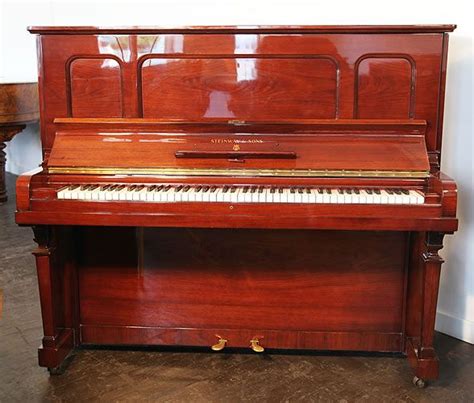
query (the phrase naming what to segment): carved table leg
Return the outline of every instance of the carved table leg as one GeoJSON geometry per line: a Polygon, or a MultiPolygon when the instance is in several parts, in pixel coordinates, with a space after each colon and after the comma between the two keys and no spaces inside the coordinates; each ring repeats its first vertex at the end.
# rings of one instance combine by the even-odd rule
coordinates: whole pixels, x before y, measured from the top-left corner
{"type": "Polygon", "coordinates": [[[63,268],[57,256],[57,251],[54,236],[53,228],[46,226],[37,226],[33,228],[35,237],[35,241],[39,246],[33,251],[36,261],[42,317],[43,322],[44,336],[42,340],[42,345],[39,349],[39,362],[40,366],[48,367],[52,373],[59,373],[58,369],[68,355],[74,348],[74,331],[66,325],[65,312],[63,308],[65,291],[63,281],[63,268]]]}
{"type": "Polygon", "coordinates": [[[15,135],[23,130],[27,126],[23,125],[12,126],[0,127],[0,203],[7,202],[7,195],[5,181],[5,171],[6,155],[4,151],[6,145],[5,143],[11,140],[15,135]]]}
{"type": "Polygon", "coordinates": [[[443,241],[444,233],[432,232],[426,233],[425,244],[421,255],[422,269],[422,278],[420,294],[421,300],[421,317],[419,334],[407,340],[407,353],[412,367],[415,373],[415,379],[418,379],[417,386],[424,385],[424,380],[433,379],[437,379],[439,372],[439,362],[433,345],[436,314],[440,275],[440,271],[443,260],[437,252],[443,247],[443,241]]]}

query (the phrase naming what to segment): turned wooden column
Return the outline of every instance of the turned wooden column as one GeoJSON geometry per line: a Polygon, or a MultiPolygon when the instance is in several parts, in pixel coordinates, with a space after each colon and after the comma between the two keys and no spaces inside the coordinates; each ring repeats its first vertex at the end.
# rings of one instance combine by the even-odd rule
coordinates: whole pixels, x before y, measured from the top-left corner
{"type": "Polygon", "coordinates": [[[4,84],[0,83],[0,203],[7,201],[7,195],[5,181],[5,167],[6,159],[4,150],[6,146],[6,142],[10,141],[14,136],[23,130],[27,124],[37,122],[39,118],[38,95],[37,83],[8,83],[4,84]]]}
{"type": "Polygon", "coordinates": [[[416,377],[425,380],[437,379],[439,374],[439,361],[433,344],[434,340],[436,313],[441,268],[443,261],[438,252],[443,246],[443,238],[445,234],[440,232],[427,232],[425,235],[420,235],[416,241],[417,245],[414,250],[418,250],[419,255],[413,257],[411,284],[412,288],[409,292],[409,302],[412,306],[408,306],[409,331],[406,348],[407,354],[416,377]]]}
{"type": "Polygon", "coordinates": [[[67,357],[74,348],[77,341],[74,328],[76,311],[75,278],[67,251],[58,244],[60,238],[68,238],[69,234],[65,228],[60,229],[49,226],[42,225],[33,227],[34,240],[39,246],[32,252],[36,259],[36,263],[43,327],[43,333],[42,344],[38,351],[39,365],[47,367],[53,373],[61,373],[64,368],[61,367],[67,357]]]}
{"type": "Polygon", "coordinates": [[[424,281],[422,313],[423,319],[421,333],[419,357],[423,359],[435,358],[436,356],[433,345],[435,324],[441,266],[444,261],[438,253],[443,247],[443,243],[444,233],[436,232],[428,232],[426,235],[425,246],[425,250],[422,255],[424,266],[424,281]]]}

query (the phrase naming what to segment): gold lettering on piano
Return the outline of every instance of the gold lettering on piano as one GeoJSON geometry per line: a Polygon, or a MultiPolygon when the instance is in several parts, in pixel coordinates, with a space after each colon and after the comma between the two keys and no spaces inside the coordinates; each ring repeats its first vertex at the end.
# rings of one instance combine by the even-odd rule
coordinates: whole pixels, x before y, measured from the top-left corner
{"type": "Polygon", "coordinates": [[[228,139],[230,138],[224,139],[217,138],[213,138],[209,141],[214,144],[260,144],[264,143],[264,141],[260,139],[228,139]]]}
{"type": "Polygon", "coordinates": [[[239,151],[240,150],[240,146],[238,144],[234,144],[233,146],[233,150],[235,151],[239,151]]]}

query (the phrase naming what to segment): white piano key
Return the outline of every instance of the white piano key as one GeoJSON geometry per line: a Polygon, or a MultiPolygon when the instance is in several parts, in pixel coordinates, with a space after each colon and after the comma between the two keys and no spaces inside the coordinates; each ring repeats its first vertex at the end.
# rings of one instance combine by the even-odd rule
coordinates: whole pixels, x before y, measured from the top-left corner
{"type": "Polygon", "coordinates": [[[353,191],[352,198],[352,203],[355,204],[360,204],[360,189],[358,194],[353,191]]]}
{"type": "Polygon", "coordinates": [[[249,187],[247,191],[244,195],[244,202],[246,203],[250,203],[252,200],[252,194],[250,189],[249,187]]]}
{"type": "Polygon", "coordinates": [[[315,189],[313,190],[315,199],[315,203],[320,204],[322,204],[324,201],[324,194],[319,191],[318,189],[315,189]]]}
{"type": "Polygon", "coordinates": [[[217,188],[213,189],[211,189],[209,190],[210,194],[209,201],[212,202],[217,202],[217,196],[219,189],[217,188]]]}
{"type": "Polygon", "coordinates": [[[332,195],[327,192],[327,189],[324,189],[322,196],[322,203],[330,203],[331,196],[332,195]]]}
{"type": "Polygon", "coordinates": [[[231,200],[231,191],[229,187],[226,191],[227,192],[223,192],[223,201],[226,202],[230,202],[231,200]]]}
{"type": "Polygon", "coordinates": [[[423,204],[425,200],[424,201],[425,197],[420,192],[416,191],[410,191],[410,195],[415,199],[415,203],[413,204],[423,204]]]}
{"type": "Polygon", "coordinates": [[[367,197],[368,195],[366,191],[361,189],[360,191],[359,198],[359,204],[367,204],[367,197]]]}
{"type": "Polygon", "coordinates": [[[238,201],[238,199],[239,189],[233,189],[233,191],[230,191],[230,202],[233,203],[237,203],[238,201]]]}
{"type": "Polygon", "coordinates": [[[98,187],[94,189],[90,192],[91,200],[97,201],[98,199],[99,201],[99,195],[101,188],[99,185],[98,187]]]}
{"type": "Polygon", "coordinates": [[[216,199],[217,202],[224,202],[224,195],[223,190],[224,189],[220,188],[215,192],[217,192],[216,199]]]}
{"type": "Polygon", "coordinates": [[[198,190],[196,187],[193,192],[194,194],[194,196],[193,201],[198,202],[202,202],[203,200],[203,198],[202,187],[198,190]]]}
{"type": "Polygon", "coordinates": [[[303,197],[302,193],[299,192],[299,189],[296,189],[295,194],[295,203],[301,204],[302,202],[302,195],[303,197]]]}
{"type": "Polygon", "coordinates": [[[148,188],[146,185],[145,187],[138,191],[138,200],[141,201],[145,201],[147,200],[147,196],[148,188]]]}
{"type": "Polygon", "coordinates": [[[278,188],[275,191],[274,195],[273,193],[273,203],[281,203],[281,198],[282,192],[281,194],[278,188]]]}

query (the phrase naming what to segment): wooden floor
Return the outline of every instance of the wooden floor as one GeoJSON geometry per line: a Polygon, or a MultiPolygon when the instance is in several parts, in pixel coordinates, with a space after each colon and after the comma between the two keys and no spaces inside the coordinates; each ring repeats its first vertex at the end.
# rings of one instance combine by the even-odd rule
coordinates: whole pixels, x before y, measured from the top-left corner
{"type": "Polygon", "coordinates": [[[435,338],[441,361],[441,378],[424,390],[417,390],[411,383],[412,376],[406,360],[400,357],[305,354],[290,353],[265,355],[245,354],[216,354],[208,351],[150,350],[129,351],[100,349],[78,351],[65,375],[50,377],[45,369],[37,366],[36,352],[42,333],[34,261],[30,251],[34,248],[31,229],[17,227],[14,223],[14,202],[13,185],[15,177],[8,175],[10,202],[0,206],[0,287],[4,295],[3,315],[0,321],[0,402],[69,401],[143,401],[176,402],[222,402],[351,401],[365,400],[374,401],[410,401],[465,402],[474,401],[474,346],[440,334],[435,338]]]}

